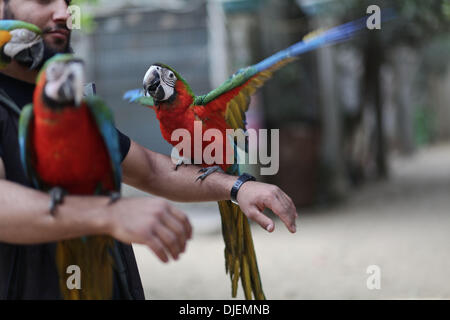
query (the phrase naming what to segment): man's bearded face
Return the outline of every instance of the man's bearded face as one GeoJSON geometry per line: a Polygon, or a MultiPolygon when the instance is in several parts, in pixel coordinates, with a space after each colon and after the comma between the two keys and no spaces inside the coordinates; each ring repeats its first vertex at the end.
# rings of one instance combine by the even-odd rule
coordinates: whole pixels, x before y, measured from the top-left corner
{"type": "Polygon", "coordinates": [[[58,53],[73,53],[70,43],[71,37],[71,31],[67,26],[67,20],[70,16],[67,12],[67,7],[71,1],[55,0],[49,0],[45,1],[37,0],[4,0],[3,19],[14,19],[32,23],[39,27],[43,31],[44,47],[45,45],[43,63],[58,53]]]}

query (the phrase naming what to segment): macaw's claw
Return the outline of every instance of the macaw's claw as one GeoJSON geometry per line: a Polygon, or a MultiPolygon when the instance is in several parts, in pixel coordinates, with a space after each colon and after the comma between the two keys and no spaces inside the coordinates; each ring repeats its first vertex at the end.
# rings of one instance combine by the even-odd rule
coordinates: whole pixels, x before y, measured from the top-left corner
{"type": "Polygon", "coordinates": [[[50,197],[51,195],[50,205],[49,209],[51,214],[54,215],[54,214],[58,204],[59,205],[63,203],[64,197],[66,193],[62,188],[58,187],[54,187],[49,191],[50,197]]]}
{"type": "Polygon", "coordinates": [[[110,199],[109,204],[112,204],[119,200],[121,198],[121,194],[118,192],[111,192],[110,195],[110,199]]]}
{"type": "Polygon", "coordinates": [[[186,163],[184,159],[179,159],[176,164],[174,169],[175,171],[177,170],[179,166],[184,165],[190,164],[186,161],[186,163]]]}
{"type": "Polygon", "coordinates": [[[211,167],[203,168],[198,171],[198,173],[203,173],[203,174],[197,177],[196,180],[197,182],[200,178],[200,180],[204,180],[206,177],[215,172],[220,172],[224,173],[224,171],[219,167],[221,166],[213,166],[211,167]]]}

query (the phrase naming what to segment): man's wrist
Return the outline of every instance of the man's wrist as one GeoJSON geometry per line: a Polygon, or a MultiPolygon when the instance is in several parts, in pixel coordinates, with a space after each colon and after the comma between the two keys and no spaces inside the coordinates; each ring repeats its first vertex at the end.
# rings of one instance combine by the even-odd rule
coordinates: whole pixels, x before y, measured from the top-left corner
{"type": "Polygon", "coordinates": [[[109,205],[109,198],[102,196],[67,196],[65,199],[65,203],[61,207],[62,210],[67,209],[66,218],[70,223],[71,220],[73,224],[78,225],[76,228],[82,229],[84,235],[101,235],[110,234],[113,227],[112,210],[113,205],[109,205]]]}
{"type": "Polygon", "coordinates": [[[238,204],[238,200],[237,199],[238,193],[242,186],[244,184],[249,181],[256,181],[256,178],[249,174],[245,173],[241,175],[240,175],[233,185],[230,192],[230,198],[233,203],[238,204]]]}

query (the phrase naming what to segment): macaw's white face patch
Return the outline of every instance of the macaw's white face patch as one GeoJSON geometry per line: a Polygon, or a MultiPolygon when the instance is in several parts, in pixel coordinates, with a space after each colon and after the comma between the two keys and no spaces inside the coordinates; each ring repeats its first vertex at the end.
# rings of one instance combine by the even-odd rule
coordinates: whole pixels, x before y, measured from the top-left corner
{"type": "Polygon", "coordinates": [[[146,73],[144,77],[143,84],[146,96],[150,96],[157,101],[165,101],[169,99],[173,95],[175,91],[175,87],[177,79],[176,75],[170,70],[166,68],[162,67],[158,65],[152,65],[146,73]]]}
{"type": "Polygon", "coordinates": [[[27,29],[17,29],[10,31],[12,37],[10,41],[4,46],[4,54],[12,58],[22,51],[29,48],[38,43],[44,40],[37,34],[27,29]]]}
{"type": "Polygon", "coordinates": [[[46,96],[57,103],[72,103],[76,106],[80,106],[83,96],[84,84],[84,67],[82,62],[68,62],[56,61],[48,66],[46,70],[46,84],[44,90],[46,96]]]}

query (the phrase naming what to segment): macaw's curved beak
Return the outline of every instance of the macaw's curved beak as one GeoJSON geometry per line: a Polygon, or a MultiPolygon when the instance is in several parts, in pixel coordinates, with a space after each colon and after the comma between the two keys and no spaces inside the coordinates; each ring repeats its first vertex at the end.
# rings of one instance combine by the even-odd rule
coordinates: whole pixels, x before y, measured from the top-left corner
{"type": "Polygon", "coordinates": [[[144,89],[146,93],[147,93],[153,98],[158,100],[158,98],[163,98],[159,96],[158,95],[158,89],[160,88],[160,84],[161,82],[159,73],[156,70],[147,75],[146,80],[144,84],[144,89]]]}
{"type": "Polygon", "coordinates": [[[33,70],[41,66],[42,61],[44,56],[44,44],[42,38],[40,41],[28,48],[21,51],[14,56],[14,59],[23,64],[27,66],[29,66],[29,68],[33,70]]]}
{"type": "Polygon", "coordinates": [[[44,95],[50,107],[58,108],[71,106],[76,107],[81,106],[84,93],[84,69],[81,61],[76,61],[65,64],[61,74],[56,78],[47,80],[44,90],[44,95]]]}

